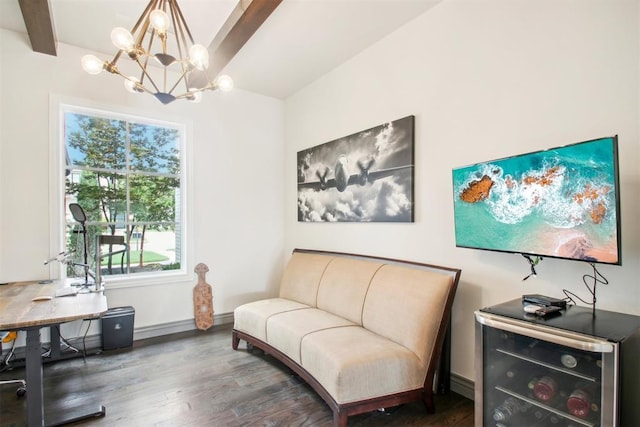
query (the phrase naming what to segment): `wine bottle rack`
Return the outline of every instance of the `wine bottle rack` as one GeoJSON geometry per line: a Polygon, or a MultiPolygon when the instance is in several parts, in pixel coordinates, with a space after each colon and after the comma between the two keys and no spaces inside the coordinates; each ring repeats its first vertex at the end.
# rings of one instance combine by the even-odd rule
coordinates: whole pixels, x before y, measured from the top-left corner
{"type": "Polygon", "coordinates": [[[476,312],[476,426],[512,427],[516,426],[587,427],[603,427],[623,425],[640,425],[640,411],[636,402],[640,388],[640,379],[628,381],[623,375],[634,376],[633,367],[622,363],[626,359],[636,363],[637,352],[640,347],[640,317],[600,311],[594,313],[575,307],[570,308],[561,316],[550,319],[541,319],[524,313],[520,299],[476,312]]]}

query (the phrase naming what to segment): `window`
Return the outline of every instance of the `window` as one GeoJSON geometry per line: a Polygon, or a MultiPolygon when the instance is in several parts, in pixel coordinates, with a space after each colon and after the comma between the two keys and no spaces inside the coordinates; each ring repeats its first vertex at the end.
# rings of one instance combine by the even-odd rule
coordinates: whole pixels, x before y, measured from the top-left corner
{"type": "Polygon", "coordinates": [[[99,270],[102,276],[108,280],[110,276],[142,277],[142,275],[160,275],[179,270],[184,273],[185,248],[183,231],[184,181],[181,177],[185,129],[184,125],[62,105],[61,112],[64,147],[64,173],[65,241],[70,261],[66,265],[66,276],[85,277],[99,270]]]}

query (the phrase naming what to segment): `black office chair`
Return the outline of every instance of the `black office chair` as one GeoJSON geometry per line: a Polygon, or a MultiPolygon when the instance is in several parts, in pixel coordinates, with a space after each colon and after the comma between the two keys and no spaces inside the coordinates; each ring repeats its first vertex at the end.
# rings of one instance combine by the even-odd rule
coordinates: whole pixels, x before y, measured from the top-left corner
{"type": "Polygon", "coordinates": [[[22,379],[17,379],[19,380],[0,380],[0,385],[11,384],[20,384],[16,391],[17,396],[20,397],[24,396],[26,393],[26,381],[22,379]]]}
{"type": "MultiPolygon", "coordinates": [[[[9,331],[5,332],[0,332],[0,356],[2,353],[2,343],[7,343],[13,341],[13,344],[10,351],[4,358],[2,362],[3,369],[9,366],[9,361],[14,355],[14,351],[15,341],[17,337],[17,332],[13,331],[9,331]]],[[[16,391],[17,396],[20,397],[24,396],[26,393],[26,381],[23,379],[13,379],[9,380],[0,380],[0,385],[11,384],[20,384],[16,391]]]]}

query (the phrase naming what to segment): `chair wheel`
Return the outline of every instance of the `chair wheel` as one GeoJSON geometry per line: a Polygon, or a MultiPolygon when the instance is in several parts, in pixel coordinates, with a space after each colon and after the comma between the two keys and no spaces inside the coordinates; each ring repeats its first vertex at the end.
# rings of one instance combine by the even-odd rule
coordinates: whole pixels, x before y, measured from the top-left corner
{"type": "Polygon", "coordinates": [[[22,386],[16,390],[17,397],[23,397],[26,393],[27,392],[26,387],[22,386]]]}

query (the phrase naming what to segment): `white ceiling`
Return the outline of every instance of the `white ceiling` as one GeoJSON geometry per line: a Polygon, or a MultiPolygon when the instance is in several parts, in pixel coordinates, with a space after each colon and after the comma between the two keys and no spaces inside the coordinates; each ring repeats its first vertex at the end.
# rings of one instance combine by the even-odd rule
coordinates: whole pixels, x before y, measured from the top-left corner
{"type": "MultiPolygon", "coordinates": [[[[442,0],[284,0],[222,72],[232,76],[236,87],[265,95],[284,99],[360,52],[433,6],[442,0]]],[[[49,0],[57,41],[113,56],[115,50],[110,41],[110,30],[119,25],[131,30],[149,0],[49,0]]],[[[239,0],[179,0],[179,4],[196,42],[208,46],[239,0]]],[[[17,0],[0,0],[0,27],[26,33],[25,27],[17,0]]]]}

